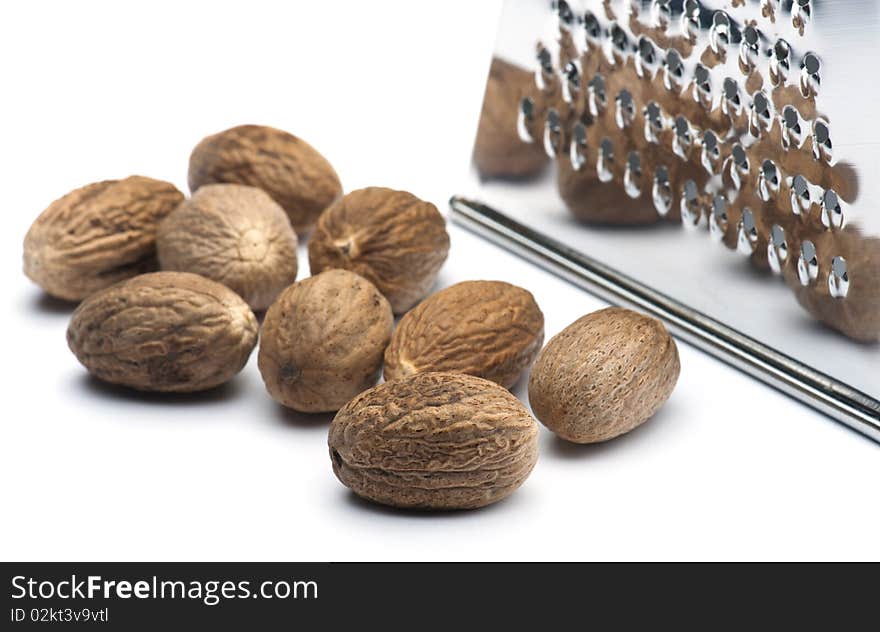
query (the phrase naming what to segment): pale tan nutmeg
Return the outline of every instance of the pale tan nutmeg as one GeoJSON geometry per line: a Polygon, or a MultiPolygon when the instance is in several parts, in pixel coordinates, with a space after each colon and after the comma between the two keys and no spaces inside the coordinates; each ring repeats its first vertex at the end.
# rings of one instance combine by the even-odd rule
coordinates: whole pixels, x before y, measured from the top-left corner
{"type": "Polygon", "coordinates": [[[160,223],[157,240],[160,265],[163,270],[192,272],[221,283],[235,291],[256,311],[265,310],[283,289],[295,281],[297,273],[297,238],[283,209],[262,190],[242,185],[218,184],[203,186],[160,223]]]}
{"type": "Polygon", "coordinates": [[[81,363],[96,377],[104,381],[144,391],[191,392],[209,389],[229,380],[244,367],[257,341],[258,323],[248,305],[233,291],[220,284],[194,274],[173,272],[156,272],[135,277],[92,295],[81,303],[72,316],[67,333],[68,345],[81,363]]]}
{"type": "Polygon", "coordinates": [[[671,395],[680,373],[679,355],[674,340],[660,321],[627,309],[612,307],[589,314],[576,321],[550,340],[538,357],[532,369],[528,388],[530,405],[538,420],[563,439],[582,444],[605,441],[631,431],[652,417],[671,395]]]}
{"type": "Polygon", "coordinates": [[[358,495],[371,501],[396,507],[429,510],[473,509],[499,501],[514,492],[526,479],[536,463],[538,452],[537,424],[519,400],[497,384],[477,377],[448,373],[425,373],[377,386],[361,394],[343,407],[331,423],[328,440],[333,469],[340,481],[358,495]]]}
{"type": "Polygon", "coordinates": [[[374,385],[380,376],[383,352],[390,338],[393,325],[393,317],[389,303],[370,282],[356,274],[345,270],[330,270],[299,282],[286,289],[267,311],[263,324],[258,359],[260,371],[270,396],[280,403],[297,411],[311,413],[336,411],[357,394],[374,385]]]}
{"type": "Polygon", "coordinates": [[[190,157],[188,182],[192,193],[205,184],[222,183],[242,184],[262,188],[285,210],[295,231],[300,235],[310,229],[322,211],[342,195],[342,187],[335,170],[320,153],[305,141],[291,134],[271,127],[255,125],[240,125],[207,137],[196,146],[190,157]]]}
{"type": "Polygon", "coordinates": [[[348,269],[359,274],[374,284],[389,301],[395,314],[404,313],[428,294],[447,256],[450,242],[444,219],[435,206],[407,192],[378,187],[371,187],[351,192],[324,212],[321,216],[309,243],[309,261],[312,275],[332,268],[348,269]]]}
{"type": "Polygon", "coordinates": [[[54,201],[33,223],[24,239],[23,266],[25,274],[52,296],[71,301],[78,301],[117,282],[157,268],[155,236],[158,222],[179,204],[184,196],[173,184],[141,176],[132,176],[124,179],[97,182],[77,189],[54,201]]]}
{"type": "Polygon", "coordinates": [[[385,380],[393,380],[417,373],[431,371],[449,371],[470,374],[488,379],[508,388],[514,385],[522,373],[533,361],[541,348],[544,332],[544,317],[531,292],[501,281],[464,281],[435,293],[406,314],[401,320],[385,353],[385,380]]]}
{"type": "Polygon", "coordinates": [[[527,70],[497,57],[493,57],[485,91],[480,119],[473,154],[473,160],[481,177],[515,179],[526,178],[539,174],[550,160],[540,142],[526,143],[519,138],[517,130],[517,115],[522,99],[534,92],[534,75],[527,70]]]}

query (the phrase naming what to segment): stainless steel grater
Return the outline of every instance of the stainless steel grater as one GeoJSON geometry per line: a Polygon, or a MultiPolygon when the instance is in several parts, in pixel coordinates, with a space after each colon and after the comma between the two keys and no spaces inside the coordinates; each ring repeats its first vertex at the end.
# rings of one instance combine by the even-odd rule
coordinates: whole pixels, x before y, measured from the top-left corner
{"type": "Polygon", "coordinates": [[[474,172],[467,196],[453,199],[453,217],[618,301],[632,303],[660,315],[700,345],[875,438],[880,438],[880,217],[880,132],[875,121],[880,104],[876,67],[880,58],[880,2],[871,0],[731,0],[727,2],[601,0],[530,2],[506,1],[495,54],[534,72],[529,91],[513,107],[508,131],[554,158],[554,170],[533,181],[480,181],[474,172]]]}

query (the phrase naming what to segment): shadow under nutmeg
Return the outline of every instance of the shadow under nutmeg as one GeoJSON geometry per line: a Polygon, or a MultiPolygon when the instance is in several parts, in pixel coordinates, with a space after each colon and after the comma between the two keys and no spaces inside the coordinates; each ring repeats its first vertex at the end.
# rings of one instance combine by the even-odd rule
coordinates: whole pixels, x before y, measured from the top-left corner
{"type": "Polygon", "coordinates": [[[373,502],[359,496],[348,488],[341,492],[347,505],[355,509],[378,515],[382,515],[397,518],[411,518],[419,520],[463,520],[480,517],[511,510],[527,501],[527,490],[517,489],[509,496],[497,502],[479,508],[469,509],[428,510],[408,508],[400,508],[373,502]]]}
{"type": "Polygon", "coordinates": [[[242,381],[234,378],[228,382],[207,390],[190,393],[178,393],[141,391],[128,387],[104,382],[90,374],[86,373],[78,378],[85,390],[96,396],[120,401],[159,406],[199,406],[219,404],[224,404],[241,395],[244,390],[242,381]]]}
{"type": "Polygon", "coordinates": [[[32,294],[27,303],[27,310],[31,312],[47,315],[59,315],[68,316],[72,314],[77,307],[78,303],[74,301],[69,301],[55,297],[41,290],[32,294]]]}
{"type": "Polygon", "coordinates": [[[275,419],[284,427],[303,429],[319,429],[325,432],[328,430],[331,422],[335,416],[334,412],[324,413],[303,413],[284,406],[278,403],[273,403],[273,411],[275,419]]]}
{"type": "Polygon", "coordinates": [[[627,433],[602,442],[589,444],[579,444],[568,441],[552,433],[542,441],[542,455],[546,454],[551,458],[557,458],[573,460],[590,459],[599,457],[616,451],[636,448],[641,444],[648,442],[657,441],[656,435],[667,430],[669,424],[674,423],[674,418],[678,415],[677,408],[671,400],[665,404],[654,416],[638,427],[627,433]]]}

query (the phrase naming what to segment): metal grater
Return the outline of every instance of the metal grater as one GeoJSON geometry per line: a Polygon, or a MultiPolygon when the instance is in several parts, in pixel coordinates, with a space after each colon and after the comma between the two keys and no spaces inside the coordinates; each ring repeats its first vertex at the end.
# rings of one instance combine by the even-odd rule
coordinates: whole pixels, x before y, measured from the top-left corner
{"type": "MultiPolygon", "coordinates": [[[[674,223],[726,246],[758,270],[782,278],[778,292],[792,292],[802,308],[837,334],[836,348],[850,347],[862,370],[874,366],[880,376],[880,265],[880,211],[871,204],[880,198],[880,141],[875,121],[880,101],[876,84],[876,27],[880,25],[880,4],[869,0],[752,0],[708,1],[557,0],[526,8],[527,3],[508,1],[501,33],[519,46],[528,39],[535,86],[519,103],[517,120],[509,123],[523,141],[540,145],[555,161],[557,195],[572,214],[588,223],[635,225],[674,223]]],[[[813,404],[829,395],[838,403],[819,407],[878,438],[880,409],[870,381],[864,392],[848,387],[848,375],[796,357],[798,347],[811,344],[809,335],[801,338],[790,355],[772,340],[755,340],[685,304],[673,304],[674,311],[693,325],[690,336],[741,366],[813,404]],[[721,332],[730,338],[722,345],[716,338],[721,332]],[[745,355],[731,354],[730,343],[745,355]]],[[[597,272],[615,300],[634,303],[670,319],[665,295],[633,302],[630,290],[643,290],[643,298],[666,288],[646,285],[537,232],[543,226],[533,213],[521,225],[479,204],[453,199],[453,217],[521,250],[531,234],[531,256],[547,263],[546,248],[568,252],[568,266],[584,279],[597,272]]],[[[816,333],[827,345],[828,332],[816,333]]]]}

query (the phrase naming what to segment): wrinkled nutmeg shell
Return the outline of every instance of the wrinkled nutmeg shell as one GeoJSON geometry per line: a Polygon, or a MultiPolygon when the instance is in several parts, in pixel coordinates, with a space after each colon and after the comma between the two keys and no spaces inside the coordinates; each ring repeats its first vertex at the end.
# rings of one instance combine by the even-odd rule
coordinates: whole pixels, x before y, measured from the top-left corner
{"type": "Polygon", "coordinates": [[[309,262],[312,275],[333,268],[349,269],[372,282],[389,301],[395,314],[404,313],[428,294],[447,256],[450,242],[443,217],[434,205],[407,192],[378,187],[371,187],[350,192],[322,214],[309,243],[309,262]]]}
{"type": "Polygon", "coordinates": [[[160,223],[157,239],[159,260],[162,270],[192,272],[223,284],[235,291],[255,310],[265,310],[283,289],[295,281],[297,272],[297,238],[283,209],[263,190],[243,185],[217,184],[203,186],[160,223]]]}
{"type": "Polygon", "coordinates": [[[78,301],[117,282],[157,268],[155,239],[158,222],[175,208],[183,199],[183,194],[171,183],[140,176],[132,176],[121,180],[108,180],[87,185],[71,192],[51,204],[31,226],[24,240],[23,268],[26,275],[51,295],[65,300],[78,301]]]}
{"type": "Polygon", "coordinates": [[[258,358],[260,371],[270,396],[280,403],[301,412],[335,412],[353,397],[376,383],[381,373],[382,354],[389,341],[393,325],[393,317],[389,303],[371,283],[357,274],[344,270],[330,270],[299,282],[286,289],[267,311],[263,324],[258,358]]]}
{"type": "Polygon", "coordinates": [[[243,184],[263,189],[285,210],[295,231],[300,234],[310,229],[322,211],[342,195],[342,187],[335,170],[321,154],[305,141],[286,132],[270,127],[254,125],[241,125],[205,138],[192,151],[189,166],[189,188],[194,192],[204,184],[221,183],[243,184]]]}
{"type": "Polygon", "coordinates": [[[549,162],[549,158],[540,143],[526,143],[520,140],[517,131],[517,115],[521,100],[533,90],[533,74],[522,68],[499,58],[493,57],[487,82],[473,155],[473,159],[481,178],[502,178],[515,179],[531,177],[541,172],[549,162]]]}
{"type": "Polygon", "coordinates": [[[447,371],[470,374],[491,380],[507,388],[513,386],[523,372],[533,361],[541,348],[544,332],[544,317],[531,293],[514,285],[498,281],[467,281],[453,285],[430,296],[402,318],[385,353],[385,380],[395,380],[416,373],[432,371],[447,371]]]}
{"type": "Polygon", "coordinates": [[[534,467],[538,453],[537,424],[519,400],[497,384],[472,376],[448,373],[425,373],[377,386],[361,394],[343,407],[331,423],[328,441],[334,472],[341,482],[360,496],[375,502],[396,507],[430,510],[473,509],[496,502],[508,496],[522,484],[534,467]]]}
{"type": "Polygon", "coordinates": [[[672,393],[680,372],[679,356],[675,342],[660,321],[627,309],[612,307],[583,316],[551,339],[539,355],[532,369],[528,388],[530,404],[537,419],[563,439],[582,444],[605,441],[631,431],[652,417],[672,393]]]}
{"type": "Polygon", "coordinates": [[[226,382],[244,367],[257,341],[258,323],[248,305],[235,293],[224,286],[194,274],[173,272],[157,272],[141,275],[120,283],[91,296],[82,302],[74,312],[67,333],[68,345],[81,363],[98,379],[144,391],[187,392],[206,390],[226,382]]]}

